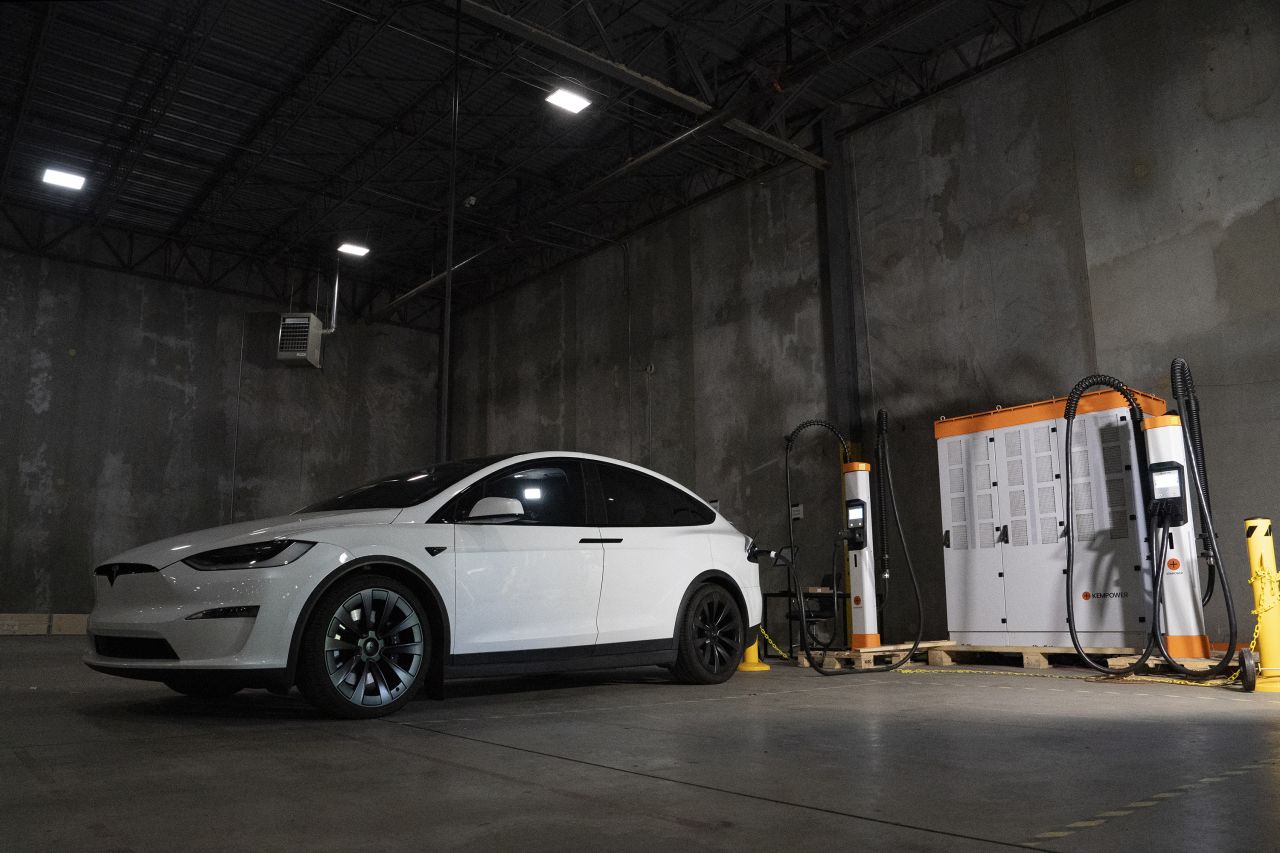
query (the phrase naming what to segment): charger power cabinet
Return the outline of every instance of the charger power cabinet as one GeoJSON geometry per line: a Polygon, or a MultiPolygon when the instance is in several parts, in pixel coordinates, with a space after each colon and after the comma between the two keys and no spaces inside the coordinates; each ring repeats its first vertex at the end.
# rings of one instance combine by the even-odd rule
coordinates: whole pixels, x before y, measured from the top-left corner
{"type": "MultiPolygon", "coordinates": [[[[951,640],[970,645],[1070,647],[1065,601],[1066,521],[1064,514],[1064,397],[1046,401],[936,421],[936,427],[947,609],[951,640]]],[[[1150,628],[1150,566],[1139,467],[1129,409],[1123,397],[1112,390],[1083,395],[1073,429],[1072,490],[1074,519],[1071,530],[1076,542],[1075,587],[1077,625],[1083,645],[1094,649],[1143,646],[1150,628]]],[[[1166,411],[1163,399],[1134,392],[1145,415],[1158,415],[1166,411]]]]}

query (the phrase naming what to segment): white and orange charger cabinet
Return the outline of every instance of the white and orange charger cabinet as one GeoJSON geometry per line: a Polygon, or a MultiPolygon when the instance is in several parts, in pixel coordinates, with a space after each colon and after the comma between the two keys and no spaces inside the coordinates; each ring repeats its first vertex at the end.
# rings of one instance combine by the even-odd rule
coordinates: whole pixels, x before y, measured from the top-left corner
{"type": "MultiPolygon", "coordinates": [[[[1074,518],[1070,529],[1076,540],[1075,615],[1082,643],[1089,648],[1143,648],[1150,629],[1151,570],[1140,467],[1129,410],[1123,397],[1112,390],[1083,395],[1073,429],[1072,484],[1063,483],[1064,398],[935,421],[941,504],[941,531],[950,639],[972,645],[1071,647],[1065,604],[1066,520],[1064,516],[1064,488],[1071,487],[1074,518]]],[[[1182,656],[1206,656],[1193,527],[1190,523],[1173,531],[1165,593],[1164,629],[1170,636],[1170,651],[1182,656]]],[[[1162,459],[1181,451],[1180,434],[1158,418],[1165,410],[1164,400],[1135,391],[1144,416],[1146,444],[1162,459]]]]}

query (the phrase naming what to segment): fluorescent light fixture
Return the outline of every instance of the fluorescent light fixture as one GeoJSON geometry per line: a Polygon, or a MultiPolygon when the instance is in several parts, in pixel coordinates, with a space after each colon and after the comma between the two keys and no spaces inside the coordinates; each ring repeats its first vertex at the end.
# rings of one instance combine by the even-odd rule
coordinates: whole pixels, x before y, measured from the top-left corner
{"type": "Polygon", "coordinates": [[[47,168],[44,172],[43,177],[43,182],[75,190],[79,190],[83,187],[85,180],[84,176],[71,173],[51,168],[47,168]]]}
{"type": "Polygon", "coordinates": [[[524,499],[529,500],[540,500],[542,496],[541,488],[525,488],[523,491],[524,499]]]}
{"type": "Polygon", "coordinates": [[[558,88],[547,97],[545,101],[572,113],[578,113],[592,103],[580,95],[562,88],[558,88]]]}
{"type": "Polygon", "coordinates": [[[338,251],[347,254],[355,256],[362,257],[368,254],[369,248],[364,246],[348,243],[344,243],[338,247],[338,251]]]}

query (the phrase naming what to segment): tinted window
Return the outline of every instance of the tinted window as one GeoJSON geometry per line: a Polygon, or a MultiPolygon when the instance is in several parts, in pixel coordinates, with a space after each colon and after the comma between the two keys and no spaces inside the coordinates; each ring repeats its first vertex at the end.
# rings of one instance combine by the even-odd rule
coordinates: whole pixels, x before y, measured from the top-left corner
{"type": "Polygon", "coordinates": [[[525,518],[511,523],[518,524],[569,526],[587,526],[586,499],[580,463],[568,460],[537,460],[502,472],[467,490],[459,502],[459,518],[465,520],[472,506],[482,497],[504,497],[518,499],[524,507],[525,518]]]}
{"type": "Polygon", "coordinates": [[[466,477],[506,457],[496,456],[451,462],[391,475],[357,487],[332,498],[321,501],[301,509],[299,513],[386,508],[402,508],[412,506],[427,500],[466,477]]]}
{"type": "Polygon", "coordinates": [[[708,524],[714,520],[714,512],[696,498],[651,476],[629,469],[602,464],[597,466],[606,507],[606,522],[608,526],[684,526],[708,524]]]}

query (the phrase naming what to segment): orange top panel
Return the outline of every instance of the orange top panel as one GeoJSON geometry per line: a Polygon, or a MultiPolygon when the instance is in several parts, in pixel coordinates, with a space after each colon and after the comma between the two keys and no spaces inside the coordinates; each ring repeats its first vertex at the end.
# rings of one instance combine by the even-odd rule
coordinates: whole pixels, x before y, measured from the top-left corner
{"type": "Polygon", "coordinates": [[[1143,420],[1142,426],[1144,430],[1148,430],[1162,427],[1175,426],[1180,426],[1182,422],[1180,416],[1176,415],[1163,415],[1143,420]]]}
{"type": "MultiPolygon", "coordinates": [[[[983,431],[1056,419],[1064,416],[1066,397],[1058,397],[1053,399],[951,418],[941,418],[935,422],[935,439],[939,439],[975,433],[983,431]]],[[[1086,394],[1081,397],[1077,410],[1080,414],[1128,407],[1123,395],[1111,390],[1103,390],[1086,394]]],[[[1130,388],[1144,414],[1154,416],[1164,415],[1167,407],[1164,399],[1130,388]]]]}
{"type": "Polygon", "coordinates": [[[844,473],[860,471],[870,471],[871,467],[869,463],[861,462],[850,462],[842,465],[842,472],[844,473]]]}

